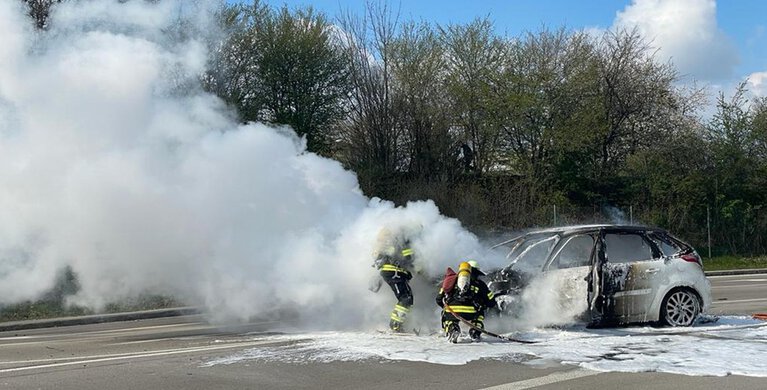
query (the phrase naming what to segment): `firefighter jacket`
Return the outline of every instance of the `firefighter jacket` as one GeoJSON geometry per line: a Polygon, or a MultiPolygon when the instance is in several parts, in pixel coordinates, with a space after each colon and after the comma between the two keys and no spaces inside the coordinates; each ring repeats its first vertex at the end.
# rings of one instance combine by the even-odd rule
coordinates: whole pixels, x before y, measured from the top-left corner
{"type": "Polygon", "coordinates": [[[481,313],[485,310],[496,306],[494,295],[489,289],[485,282],[476,278],[472,277],[465,291],[460,291],[457,286],[454,286],[447,292],[441,287],[439,293],[436,298],[436,302],[439,306],[444,308],[444,300],[449,305],[453,312],[470,314],[475,313],[481,313]]]}
{"type": "Polygon", "coordinates": [[[408,280],[412,278],[412,273],[409,271],[413,264],[413,250],[407,245],[400,248],[392,246],[384,249],[376,260],[375,265],[380,272],[382,277],[387,280],[394,278],[404,278],[408,280]]]}

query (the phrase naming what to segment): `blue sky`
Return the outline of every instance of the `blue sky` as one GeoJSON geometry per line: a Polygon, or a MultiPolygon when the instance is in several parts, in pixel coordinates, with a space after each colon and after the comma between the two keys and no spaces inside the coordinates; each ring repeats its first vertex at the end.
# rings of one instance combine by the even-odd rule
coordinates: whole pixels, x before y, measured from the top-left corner
{"type": "MultiPolygon", "coordinates": [[[[572,29],[607,29],[615,26],[638,27],[659,47],[659,56],[673,61],[686,81],[696,81],[717,90],[727,90],[748,77],[752,80],[750,87],[756,95],[767,96],[767,1],[761,0],[594,0],[588,1],[534,0],[422,0],[398,1],[392,0],[388,3],[394,8],[399,8],[402,18],[432,21],[440,24],[468,22],[477,17],[489,16],[495,23],[498,32],[516,36],[526,30],[538,30],[542,25],[557,27],[564,25],[572,29]]],[[[329,15],[336,15],[340,10],[363,11],[365,2],[361,0],[266,0],[271,6],[286,4],[291,7],[310,5],[329,15]]]]}

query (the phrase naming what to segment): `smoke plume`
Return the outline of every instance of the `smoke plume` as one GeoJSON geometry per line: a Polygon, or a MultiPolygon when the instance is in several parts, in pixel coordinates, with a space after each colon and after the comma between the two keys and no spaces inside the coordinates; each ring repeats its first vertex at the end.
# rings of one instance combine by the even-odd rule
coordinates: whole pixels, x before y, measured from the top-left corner
{"type": "MultiPolygon", "coordinates": [[[[16,1],[0,1],[0,305],[35,298],[51,288],[62,269],[72,267],[82,289],[68,301],[95,308],[146,292],[168,294],[204,308],[220,319],[243,320],[295,313],[304,323],[350,327],[386,323],[394,298],[389,290],[374,294],[367,290],[369,278],[377,276],[372,264],[378,231],[383,227],[415,230],[413,245],[424,281],[435,277],[467,257],[483,256],[477,238],[453,219],[442,217],[432,201],[414,202],[400,208],[385,200],[367,198],[360,190],[354,173],[344,169],[338,162],[307,152],[304,140],[289,129],[256,124],[239,124],[222,101],[196,87],[197,77],[204,71],[207,55],[203,40],[175,38],[169,33],[181,15],[200,24],[207,23],[211,6],[178,2],[65,2],[55,8],[50,31],[37,33],[16,1]]],[[[417,302],[428,298],[428,316],[433,316],[433,285],[423,282],[416,292],[417,302]]]]}

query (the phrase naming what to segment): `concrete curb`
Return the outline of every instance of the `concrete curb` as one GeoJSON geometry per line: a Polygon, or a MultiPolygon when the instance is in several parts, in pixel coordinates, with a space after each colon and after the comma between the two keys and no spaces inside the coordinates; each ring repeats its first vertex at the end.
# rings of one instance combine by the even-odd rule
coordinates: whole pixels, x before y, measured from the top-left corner
{"type": "Polygon", "coordinates": [[[92,315],[75,317],[68,317],[48,319],[0,323],[0,332],[35,329],[65,326],[82,325],[111,322],[126,321],[190,315],[199,314],[199,309],[192,307],[181,307],[177,308],[161,309],[141,311],[121,313],[92,315]]]}
{"type": "Polygon", "coordinates": [[[737,269],[733,270],[707,271],[705,272],[706,276],[722,276],[737,275],[760,274],[767,274],[767,269],[737,269]]]}

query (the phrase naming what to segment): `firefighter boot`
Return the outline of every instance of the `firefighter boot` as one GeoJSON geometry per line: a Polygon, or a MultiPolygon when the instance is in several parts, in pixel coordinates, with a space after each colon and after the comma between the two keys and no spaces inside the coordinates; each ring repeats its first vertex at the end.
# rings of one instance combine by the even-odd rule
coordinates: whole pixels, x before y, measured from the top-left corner
{"type": "Polygon", "coordinates": [[[458,339],[460,335],[460,329],[457,323],[452,323],[446,327],[446,337],[450,343],[457,343],[458,339]]]}
{"type": "Polygon", "coordinates": [[[391,319],[389,325],[391,331],[394,332],[401,332],[402,327],[402,323],[397,321],[393,319],[391,319]]]}
{"type": "Polygon", "coordinates": [[[481,341],[481,332],[478,330],[473,328],[469,330],[469,334],[471,339],[473,342],[477,342],[481,341]]]}
{"type": "Polygon", "coordinates": [[[476,320],[472,321],[473,327],[470,329],[469,334],[473,342],[477,342],[481,341],[482,328],[484,330],[484,316],[480,315],[476,320]]]}
{"type": "Polygon", "coordinates": [[[397,304],[391,314],[390,320],[390,324],[389,324],[391,331],[396,332],[401,332],[403,328],[403,324],[410,310],[409,308],[399,304],[397,304]]]}

